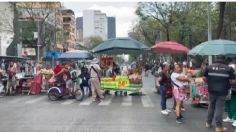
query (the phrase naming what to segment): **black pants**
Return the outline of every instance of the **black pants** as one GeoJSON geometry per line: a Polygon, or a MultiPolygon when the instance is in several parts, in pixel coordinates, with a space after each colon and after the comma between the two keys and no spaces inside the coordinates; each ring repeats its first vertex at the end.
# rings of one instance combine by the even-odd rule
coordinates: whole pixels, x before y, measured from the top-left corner
{"type": "Polygon", "coordinates": [[[222,128],[221,127],[223,126],[222,123],[223,116],[225,103],[226,97],[226,95],[218,95],[209,93],[209,103],[208,110],[207,123],[211,124],[213,120],[214,116],[215,118],[216,127],[222,128]]]}
{"type": "Polygon", "coordinates": [[[84,87],[88,87],[89,91],[89,95],[93,95],[92,94],[91,86],[90,86],[87,84],[82,83],[81,82],[80,87],[84,94],[84,87]]]}

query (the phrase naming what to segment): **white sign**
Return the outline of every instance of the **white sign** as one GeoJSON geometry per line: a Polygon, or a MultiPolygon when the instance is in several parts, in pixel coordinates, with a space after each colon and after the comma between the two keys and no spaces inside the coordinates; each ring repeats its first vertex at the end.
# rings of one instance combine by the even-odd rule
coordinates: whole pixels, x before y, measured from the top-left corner
{"type": "Polygon", "coordinates": [[[25,56],[36,56],[36,52],[35,48],[22,48],[22,55],[25,56]]]}

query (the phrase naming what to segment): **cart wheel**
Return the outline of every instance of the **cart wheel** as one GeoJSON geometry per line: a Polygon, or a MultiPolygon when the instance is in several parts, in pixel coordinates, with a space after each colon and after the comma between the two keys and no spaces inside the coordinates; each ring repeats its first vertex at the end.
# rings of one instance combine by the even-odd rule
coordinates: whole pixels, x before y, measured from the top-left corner
{"type": "Polygon", "coordinates": [[[124,96],[127,96],[127,92],[124,92],[124,96]]]}
{"type": "Polygon", "coordinates": [[[48,92],[48,96],[49,100],[54,101],[58,100],[60,98],[60,94],[58,90],[57,89],[53,89],[48,92]]]}
{"type": "Polygon", "coordinates": [[[84,97],[84,93],[81,89],[77,89],[75,92],[75,99],[78,101],[82,101],[84,97]]]}
{"type": "Polygon", "coordinates": [[[115,90],[115,96],[119,95],[118,94],[117,90],[116,92],[115,90]]]}

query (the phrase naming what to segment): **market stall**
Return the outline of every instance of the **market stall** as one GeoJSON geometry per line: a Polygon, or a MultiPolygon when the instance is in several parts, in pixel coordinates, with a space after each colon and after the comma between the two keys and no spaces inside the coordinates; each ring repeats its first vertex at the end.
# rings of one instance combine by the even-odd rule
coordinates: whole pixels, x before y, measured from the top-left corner
{"type": "MultiPolygon", "coordinates": [[[[136,69],[132,69],[132,73],[131,71],[128,75],[122,75],[124,76],[118,75],[120,74],[110,77],[105,77],[101,78],[101,86],[103,90],[111,90],[116,91],[115,94],[119,91],[124,92],[124,95],[127,95],[127,92],[137,93],[141,93],[142,83],[142,78],[141,73],[138,67],[136,69]]],[[[104,42],[93,49],[93,52],[98,54],[109,55],[134,54],[137,55],[137,54],[141,54],[148,50],[147,46],[137,41],[130,38],[117,38],[115,39],[111,39],[104,42]]],[[[104,67],[113,67],[114,58],[110,57],[101,57],[101,66],[104,67]]]]}
{"type": "MultiPolygon", "coordinates": [[[[192,49],[188,52],[188,55],[193,55],[191,56],[200,55],[205,56],[205,55],[209,56],[226,55],[235,55],[236,53],[236,42],[228,40],[224,40],[220,39],[218,40],[212,40],[204,42],[198,45],[192,49]]],[[[192,99],[192,103],[195,104],[208,104],[208,88],[207,83],[204,82],[202,78],[203,78],[203,75],[201,75],[197,77],[199,78],[193,78],[191,81],[191,90],[192,94],[190,94],[190,96],[192,99]]],[[[192,72],[192,76],[193,75],[197,73],[192,72]]],[[[204,68],[205,67],[201,67],[202,71],[204,68]]]]}

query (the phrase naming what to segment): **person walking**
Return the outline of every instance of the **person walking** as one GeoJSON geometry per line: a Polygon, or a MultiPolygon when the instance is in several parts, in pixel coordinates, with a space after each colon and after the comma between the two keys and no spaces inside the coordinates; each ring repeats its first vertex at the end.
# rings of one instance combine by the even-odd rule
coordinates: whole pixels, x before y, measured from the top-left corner
{"type": "Polygon", "coordinates": [[[94,58],[91,63],[89,67],[90,75],[90,79],[92,91],[92,95],[93,101],[96,101],[96,99],[99,99],[100,102],[102,98],[103,100],[104,98],[103,93],[101,89],[101,85],[100,78],[101,69],[99,65],[98,66],[99,60],[96,58],[94,58]]]}
{"type": "Polygon", "coordinates": [[[207,67],[204,73],[204,79],[208,84],[209,97],[208,114],[207,118],[206,125],[207,128],[211,128],[212,126],[213,117],[215,117],[215,122],[216,126],[215,131],[218,132],[226,132],[228,128],[224,127],[223,126],[222,121],[224,110],[224,106],[226,98],[226,97],[231,86],[231,84],[234,84],[235,82],[234,71],[232,68],[225,64],[225,60],[224,57],[221,57],[217,62],[207,67]]]}
{"type": "Polygon", "coordinates": [[[160,89],[161,101],[161,110],[162,108],[161,113],[164,115],[168,115],[171,111],[169,109],[168,110],[166,106],[167,98],[166,91],[167,93],[167,88],[170,88],[171,84],[169,72],[169,65],[168,63],[164,63],[163,65],[163,69],[159,74],[158,80],[160,85],[160,89]]]}
{"type": "Polygon", "coordinates": [[[174,68],[174,72],[171,75],[171,77],[172,83],[174,87],[173,92],[176,102],[176,109],[175,107],[176,113],[176,122],[178,123],[182,123],[182,119],[183,117],[181,113],[181,108],[183,105],[183,101],[187,99],[186,94],[186,89],[184,85],[186,81],[187,83],[189,80],[187,76],[184,76],[180,73],[182,73],[182,66],[181,68],[180,64],[175,64],[174,68]]]}

